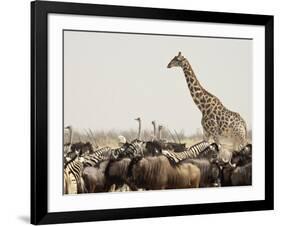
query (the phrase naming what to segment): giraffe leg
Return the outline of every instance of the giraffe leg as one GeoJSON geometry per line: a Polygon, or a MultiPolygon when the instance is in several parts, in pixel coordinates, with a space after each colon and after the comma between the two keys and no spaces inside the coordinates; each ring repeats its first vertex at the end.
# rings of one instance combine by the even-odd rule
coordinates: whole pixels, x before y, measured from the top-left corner
{"type": "Polygon", "coordinates": [[[210,133],[208,133],[204,128],[203,131],[203,140],[206,142],[210,143],[210,139],[211,139],[210,133]]]}
{"type": "Polygon", "coordinates": [[[220,152],[221,149],[221,144],[219,138],[219,126],[215,118],[211,118],[203,117],[201,121],[202,127],[203,125],[204,140],[210,144],[210,140],[212,137],[214,141],[218,146],[220,152]]]}
{"type": "Polygon", "coordinates": [[[209,136],[213,137],[214,142],[218,145],[220,151],[221,146],[221,143],[219,139],[218,125],[217,127],[216,123],[214,123],[214,126],[210,128],[210,133],[211,135],[209,136]]]}
{"type": "Polygon", "coordinates": [[[210,130],[208,120],[209,122],[208,118],[204,117],[202,117],[201,122],[203,129],[203,140],[206,142],[211,143],[211,140],[212,136],[209,130],[210,130]]]}
{"type": "Polygon", "coordinates": [[[216,122],[214,122],[212,127],[210,128],[210,132],[214,140],[214,141],[218,146],[219,153],[218,158],[219,159],[226,163],[230,163],[232,154],[228,152],[230,151],[221,143],[220,138],[219,131],[219,127],[218,127],[216,122]]]}
{"type": "Polygon", "coordinates": [[[241,151],[247,144],[246,133],[246,129],[245,127],[241,125],[241,126],[235,128],[234,133],[235,139],[236,137],[235,142],[236,140],[235,145],[235,150],[237,151],[241,151]]]}

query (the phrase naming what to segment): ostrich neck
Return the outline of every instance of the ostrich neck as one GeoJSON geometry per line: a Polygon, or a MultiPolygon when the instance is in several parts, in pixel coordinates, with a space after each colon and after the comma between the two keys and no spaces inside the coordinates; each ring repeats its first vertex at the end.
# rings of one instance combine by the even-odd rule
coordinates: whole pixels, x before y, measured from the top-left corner
{"type": "Polygon", "coordinates": [[[157,124],[153,123],[153,129],[154,139],[156,136],[156,125],[157,124]]]}
{"type": "Polygon", "coordinates": [[[140,140],[141,136],[141,121],[139,121],[138,135],[138,140],[140,140]]]}
{"type": "Polygon", "coordinates": [[[70,138],[69,143],[71,147],[73,140],[73,132],[72,127],[69,127],[70,138]]]}
{"type": "Polygon", "coordinates": [[[161,128],[159,128],[159,132],[158,136],[160,137],[158,137],[160,141],[161,139],[161,128]]]}
{"type": "Polygon", "coordinates": [[[201,85],[197,79],[192,68],[190,64],[185,60],[183,63],[182,67],[185,77],[187,84],[194,102],[202,113],[203,110],[205,101],[205,97],[206,93],[204,88],[201,85]]]}

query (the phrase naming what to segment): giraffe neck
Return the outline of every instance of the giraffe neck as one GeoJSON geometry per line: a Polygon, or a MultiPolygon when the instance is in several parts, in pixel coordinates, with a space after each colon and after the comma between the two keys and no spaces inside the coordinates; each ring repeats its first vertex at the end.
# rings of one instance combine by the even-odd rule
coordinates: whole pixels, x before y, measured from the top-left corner
{"type": "Polygon", "coordinates": [[[191,66],[186,59],[185,59],[182,64],[182,68],[184,72],[185,78],[187,83],[192,97],[194,102],[202,113],[204,108],[204,103],[206,103],[205,98],[206,94],[207,95],[205,90],[201,85],[197,79],[191,66]]]}

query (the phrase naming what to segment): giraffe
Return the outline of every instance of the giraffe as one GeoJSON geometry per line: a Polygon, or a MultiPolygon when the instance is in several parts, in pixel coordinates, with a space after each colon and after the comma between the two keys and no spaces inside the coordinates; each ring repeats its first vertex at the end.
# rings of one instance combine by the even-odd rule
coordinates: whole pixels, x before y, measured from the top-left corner
{"type": "MultiPolygon", "coordinates": [[[[228,110],[221,102],[217,97],[205,90],[199,82],[188,60],[179,52],[179,54],[173,58],[167,67],[169,68],[176,67],[181,67],[183,70],[187,84],[194,102],[202,113],[202,118],[201,123],[203,128],[204,140],[208,142],[212,139],[221,147],[221,141],[225,139],[231,142],[232,146],[232,149],[227,149],[230,151],[238,151],[245,147],[247,143],[247,133],[246,124],[244,120],[238,113],[228,110]]],[[[227,159],[231,158],[231,155],[226,156],[227,159]]]]}

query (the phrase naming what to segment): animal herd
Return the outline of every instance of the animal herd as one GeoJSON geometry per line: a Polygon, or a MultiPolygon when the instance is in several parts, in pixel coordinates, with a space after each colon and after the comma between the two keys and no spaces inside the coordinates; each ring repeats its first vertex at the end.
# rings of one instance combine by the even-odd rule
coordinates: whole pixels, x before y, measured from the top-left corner
{"type": "Polygon", "coordinates": [[[246,123],[239,113],[228,110],[217,97],[210,93],[199,83],[189,61],[180,53],[171,60],[167,67],[182,67],[192,99],[203,115],[201,123],[204,134],[203,140],[188,147],[184,144],[163,140],[161,136],[161,125],[156,134],[156,122],[152,121],[154,132],[151,140],[141,140],[141,118],[136,119],[139,123],[138,136],[133,140],[129,141],[123,136],[119,137],[119,147],[115,148],[107,146],[100,148],[90,142],[84,142],[72,143],[72,126],[67,127],[70,133],[70,142],[65,144],[64,157],[64,194],[87,193],[117,191],[127,191],[173,189],[207,187],[235,186],[252,185],[252,146],[247,139],[247,128],[246,123]],[[227,138],[232,147],[227,146],[222,142],[227,138]]]}
{"type": "MultiPolygon", "coordinates": [[[[197,143],[189,147],[175,142],[170,142],[160,139],[158,134],[148,141],[145,141],[137,138],[129,142],[123,137],[120,140],[120,147],[117,148],[105,147],[98,148],[89,141],[87,142],[67,143],[64,154],[64,194],[91,193],[103,192],[124,191],[152,190],[171,189],[226,186],[251,185],[251,151],[252,149],[250,144],[239,152],[233,152],[231,162],[225,163],[218,158],[219,154],[219,146],[215,143],[210,143],[203,141],[197,143]]],[[[66,127],[72,135],[72,127],[66,127]]]]}

